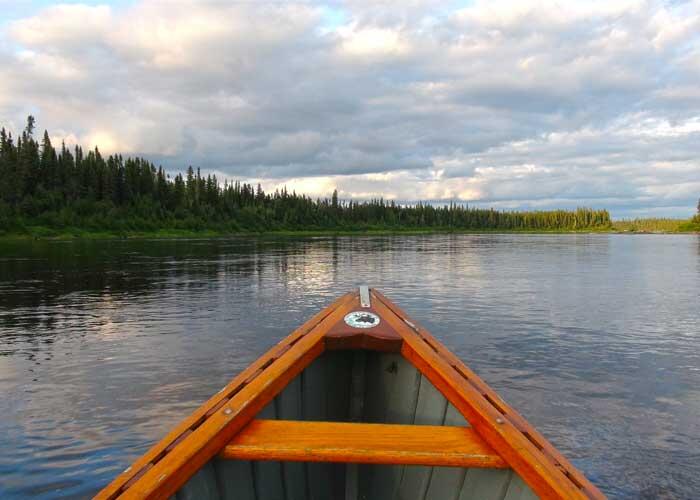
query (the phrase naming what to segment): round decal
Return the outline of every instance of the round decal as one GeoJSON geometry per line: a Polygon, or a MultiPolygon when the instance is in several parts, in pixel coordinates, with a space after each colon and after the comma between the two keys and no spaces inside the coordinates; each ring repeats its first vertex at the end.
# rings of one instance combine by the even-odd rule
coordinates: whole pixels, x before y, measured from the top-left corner
{"type": "Polygon", "coordinates": [[[377,326],[380,322],[380,318],[376,314],[369,312],[358,311],[354,311],[346,315],[344,318],[345,323],[350,326],[354,328],[363,328],[361,329],[371,328],[377,326]]]}

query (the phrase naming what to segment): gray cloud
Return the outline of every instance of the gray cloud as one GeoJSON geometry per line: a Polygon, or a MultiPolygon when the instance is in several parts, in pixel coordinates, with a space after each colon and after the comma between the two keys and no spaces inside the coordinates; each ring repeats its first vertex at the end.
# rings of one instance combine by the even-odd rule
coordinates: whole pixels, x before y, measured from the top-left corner
{"type": "Polygon", "coordinates": [[[344,197],[382,196],[399,200],[459,200],[485,206],[508,208],[590,205],[612,207],[614,215],[689,215],[700,192],[700,1],[671,4],[650,1],[557,3],[539,2],[479,2],[460,9],[446,8],[442,2],[404,2],[400,5],[352,1],[323,6],[312,4],[240,4],[179,0],[165,4],[157,0],[141,0],[129,7],[58,5],[5,24],[0,35],[0,120],[17,131],[29,111],[56,136],[113,151],[144,155],[175,171],[192,164],[223,177],[259,181],[271,189],[285,184],[313,195],[325,195],[336,186],[344,197]]]}

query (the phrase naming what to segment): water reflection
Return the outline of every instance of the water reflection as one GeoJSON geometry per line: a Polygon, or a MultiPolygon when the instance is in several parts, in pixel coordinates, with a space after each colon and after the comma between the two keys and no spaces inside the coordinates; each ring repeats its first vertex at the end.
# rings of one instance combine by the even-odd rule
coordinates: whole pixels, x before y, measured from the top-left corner
{"type": "Polygon", "coordinates": [[[692,236],[532,235],[447,235],[427,237],[395,237],[84,242],[29,242],[0,245],[0,436],[0,498],[83,496],[93,493],[182,417],[277,340],[339,294],[364,282],[381,288],[430,329],[486,379],[610,495],[629,498],[648,497],[689,498],[700,486],[700,373],[698,297],[700,293],[700,239],[692,236]]]}

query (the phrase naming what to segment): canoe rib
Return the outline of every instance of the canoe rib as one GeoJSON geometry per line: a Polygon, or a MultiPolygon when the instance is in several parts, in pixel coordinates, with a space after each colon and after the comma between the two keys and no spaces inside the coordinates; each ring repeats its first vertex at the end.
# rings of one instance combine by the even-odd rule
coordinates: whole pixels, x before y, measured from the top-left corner
{"type": "Polygon", "coordinates": [[[218,456],[227,459],[382,464],[391,464],[491,468],[508,468],[506,462],[469,427],[416,425],[406,425],[269,420],[253,420],[232,439],[218,456]]]}

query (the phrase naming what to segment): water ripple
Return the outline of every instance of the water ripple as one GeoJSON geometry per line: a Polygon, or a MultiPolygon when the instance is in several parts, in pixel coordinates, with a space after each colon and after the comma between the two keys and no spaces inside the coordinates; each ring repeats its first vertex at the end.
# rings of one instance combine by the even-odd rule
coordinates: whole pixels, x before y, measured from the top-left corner
{"type": "Polygon", "coordinates": [[[475,369],[610,496],[621,498],[692,498],[700,488],[700,317],[697,307],[700,290],[700,239],[694,236],[540,235],[448,235],[345,238],[259,239],[87,242],[24,242],[0,244],[0,391],[0,498],[79,498],[90,496],[187,414],[276,341],[341,293],[364,282],[382,289],[475,369]]]}

